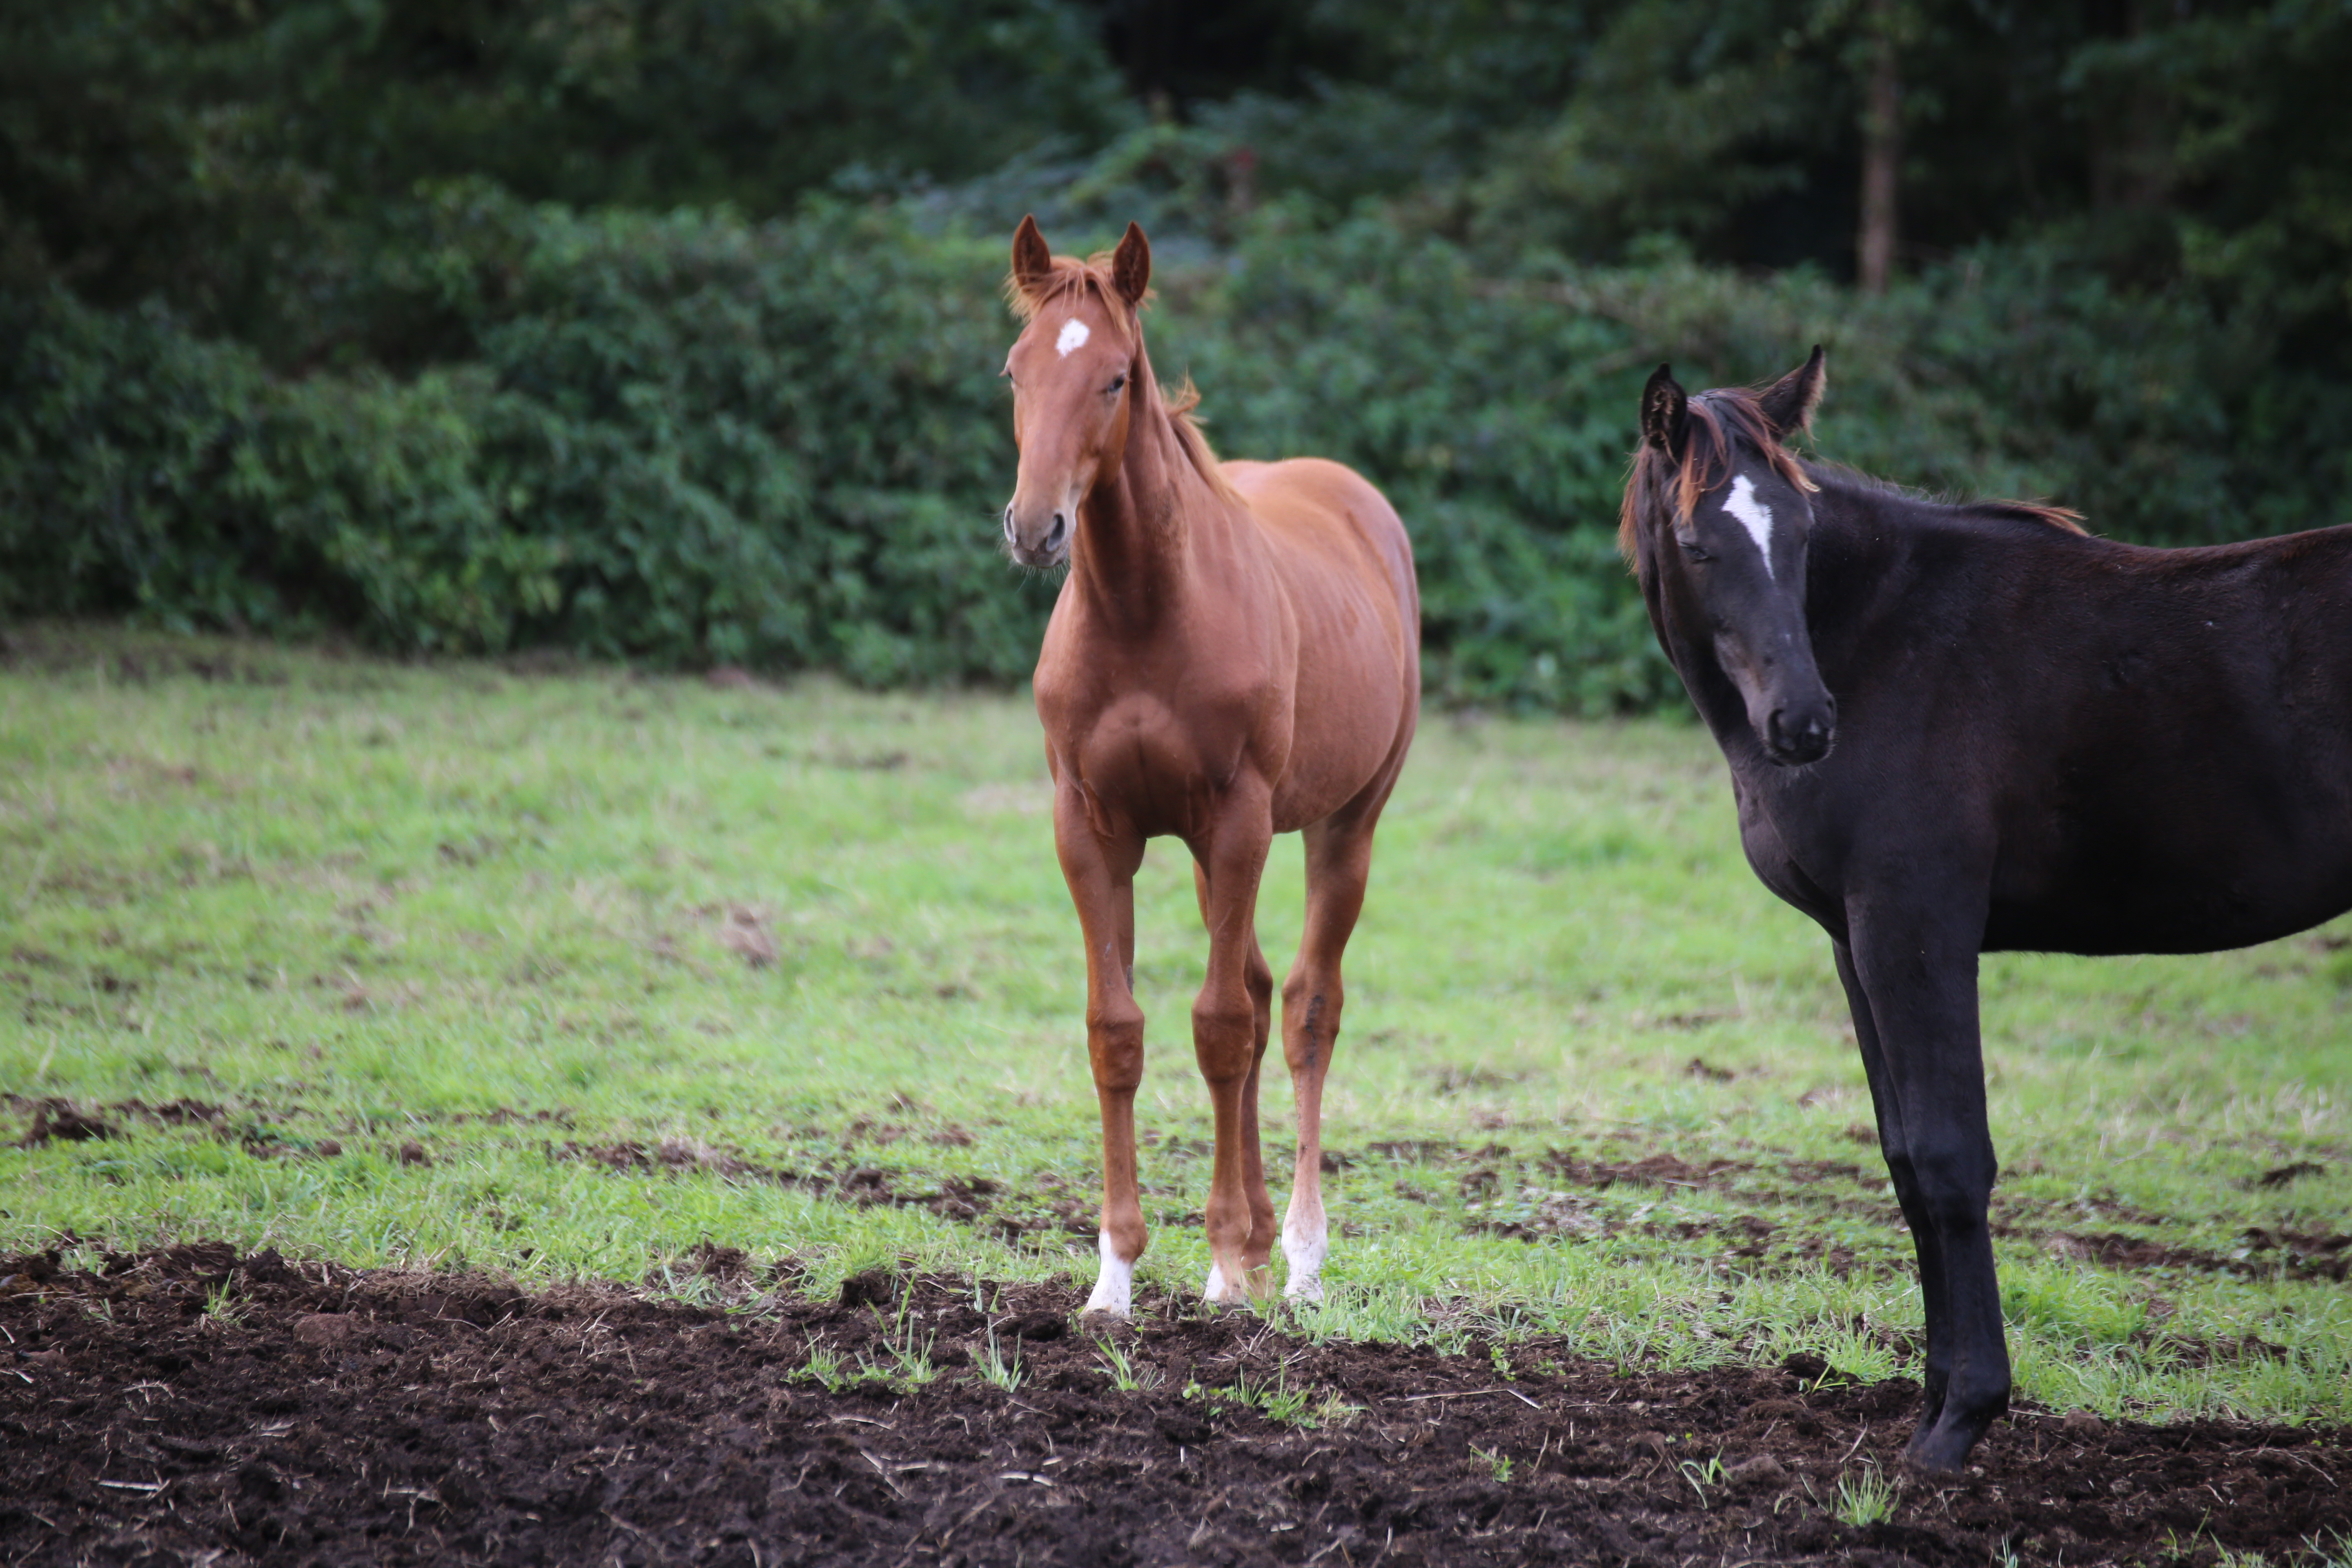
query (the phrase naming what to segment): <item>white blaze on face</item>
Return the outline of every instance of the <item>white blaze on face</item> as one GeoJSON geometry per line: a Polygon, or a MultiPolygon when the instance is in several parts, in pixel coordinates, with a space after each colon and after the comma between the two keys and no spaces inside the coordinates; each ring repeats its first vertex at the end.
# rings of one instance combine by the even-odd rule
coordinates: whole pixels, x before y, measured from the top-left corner
{"type": "Polygon", "coordinates": [[[1073,317],[1064,325],[1055,343],[1059,357],[1066,357],[1088,341],[1091,330],[1082,321],[1073,317]]]}
{"type": "Polygon", "coordinates": [[[1752,482],[1746,474],[1734,477],[1729,498],[1724,503],[1727,511],[1744,525],[1758,545],[1767,569],[1769,578],[1773,576],[1771,542],[1773,518],[1770,509],[1757,499],[1752,482]]]}

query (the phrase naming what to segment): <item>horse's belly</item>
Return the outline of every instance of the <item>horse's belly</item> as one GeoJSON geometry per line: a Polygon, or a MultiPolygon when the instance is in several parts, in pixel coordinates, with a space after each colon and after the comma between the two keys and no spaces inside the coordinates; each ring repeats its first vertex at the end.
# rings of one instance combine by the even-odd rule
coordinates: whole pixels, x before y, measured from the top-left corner
{"type": "Polygon", "coordinates": [[[1276,832],[1297,831],[1339,810],[1381,774],[1407,731],[1414,708],[1419,668],[1412,649],[1401,650],[1392,626],[1374,607],[1343,602],[1337,605],[1312,605],[1302,615],[1289,751],[1275,791],[1274,810],[1276,832]]]}
{"type": "Polygon", "coordinates": [[[2092,954],[2217,952],[2271,941],[2326,921],[2352,908],[2352,842],[2307,841],[2300,852],[2218,853],[2185,862],[2167,858],[2152,845],[2131,868],[2069,866],[2060,875],[2032,875],[2015,865],[1997,868],[1991,890],[1984,947],[1988,950],[2055,951],[2092,954]]]}
{"type": "Polygon", "coordinates": [[[1276,786],[1272,806],[1276,832],[1294,832],[1328,816],[1363,792],[1380,774],[1395,750],[1405,721],[1406,702],[1402,693],[1358,692],[1343,711],[1328,709],[1315,712],[1303,699],[1286,769],[1276,786]],[[1344,716],[1346,723],[1330,722],[1344,716]]]}
{"type": "Polygon", "coordinates": [[[2352,875],[2322,884],[2300,878],[2274,882],[2252,879],[2210,887],[2175,889],[2167,897],[2119,899],[2110,896],[2044,899],[2025,902],[1992,901],[1983,946],[1986,951],[2063,952],[2090,955],[2207,952],[2245,947],[2291,935],[2352,910],[2352,875]]]}

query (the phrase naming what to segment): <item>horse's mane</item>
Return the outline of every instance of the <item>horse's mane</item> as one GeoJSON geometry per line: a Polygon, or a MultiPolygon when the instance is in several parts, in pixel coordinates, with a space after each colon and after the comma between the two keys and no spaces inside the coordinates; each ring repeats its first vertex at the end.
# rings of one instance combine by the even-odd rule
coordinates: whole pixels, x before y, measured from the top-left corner
{"type": "MultiPolygon", "coordinates": [[[[1700,393],[1687,399],[1685,437],[1679,461],[1645,440],[1633,455],[1621,510],[1618,542],[1622,555],[1631,563],[1637,559],[1641,517],[1658,496],[1669,495],[1675,516],[1686,518],[1730,465],[1735,441],[1744,439],[1759,450],[1780,476],[1800,490],[1820,490],[1815,474],[1851,481],[1911,500],[1927,500],[1869,476],[1841,468],[1801,462],[1780,443],[1780,431],[1761,407],[1758,389],[1723,388],[1700,393]]],[[[2059,506],[2005,500],[1979,500],[1947,503],[1968,513],[2030,520],[2079,534],[2085,532],[2081,513],[2059,506]]]]}
{"type": "Polygon", "coordinates": [[[1671,491],[1675,515],[1686,518],[1730,465],[1735,441],[1743,438],[1760,451],[1785,480],[1802,491],[1817,488],[1780,440],[1778,432],[1751,390],[1727,387],[1701,393],[1687,399],[1685,447],[1679,461],[1645,439],[1633,457],[1621,511],[1619,540],[1621,552],[1629,563],[1636,559],[1640,515],[1654,497],[1671,491]]]}
{"type": "MultiPolygon", "coordinates": [[[[1114,281],[1112,251],[1098,251],[1083,260],[1072,256],[1054,256],[1046,279],[1032,287],[1024,285],[1017,273],[1009,273],[1003,287],[1008,305],[1025,326],[1051,304],[1092,293],[1097,296],[1126,345],[1140,347],[1140,310],[1157,295],[1147,287],[1142,300],[1130,308],[1114,281]]],[[[1160,387],[1161,403],[1181,447],[1198,473],[1221,498],[1239,503],[1240,498],[1221,472],[1220,462],[1200,428],[1195,412],[1201,396],[1188,374],[1173,393],[1160,387]]]]}
{"type": "Polygon", "coordinates": [[[2086,536],[2084,514],[2073,509],[2046,503],[2003,499],[1931,494],[1839,464],[1808,460],[1803,467],[1816,480],[1816,489],[1825,483],[1832,489],[1868,491],[1921,506],[1943,509],[1972,516],[2029,521],[2086,536]]]}

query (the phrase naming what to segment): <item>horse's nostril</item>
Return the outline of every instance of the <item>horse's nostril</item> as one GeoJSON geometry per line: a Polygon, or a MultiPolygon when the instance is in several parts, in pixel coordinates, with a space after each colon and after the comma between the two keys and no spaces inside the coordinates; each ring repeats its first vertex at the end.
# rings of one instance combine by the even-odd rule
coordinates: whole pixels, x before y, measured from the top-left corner
{"type": "Polygon", "coordinates": [[[1054,517],[1053,525],[1045,542],[1045,547],[1049,552],[1059,548],[1066,531],[1066,519],[1064,513],[1056,512],[1054,517]]]}

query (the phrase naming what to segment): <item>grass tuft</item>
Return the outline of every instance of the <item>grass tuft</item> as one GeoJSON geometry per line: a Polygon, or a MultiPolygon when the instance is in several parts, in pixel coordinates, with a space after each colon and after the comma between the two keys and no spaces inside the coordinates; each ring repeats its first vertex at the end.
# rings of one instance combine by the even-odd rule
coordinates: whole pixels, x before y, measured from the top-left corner
{"type": "Polygon", "coordinates": [[[1831,1515],[1843,1524],[1858,1528],[1893,1520],[1899,1501],[1896,1483],[1872,1463],[1865,1461],[1858,1473],[1839,1477],[1831,1515]]]}

